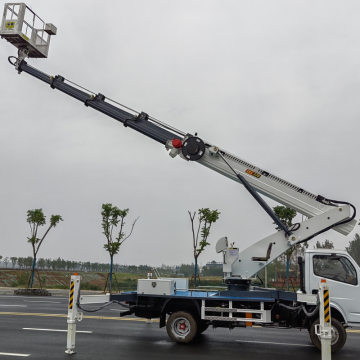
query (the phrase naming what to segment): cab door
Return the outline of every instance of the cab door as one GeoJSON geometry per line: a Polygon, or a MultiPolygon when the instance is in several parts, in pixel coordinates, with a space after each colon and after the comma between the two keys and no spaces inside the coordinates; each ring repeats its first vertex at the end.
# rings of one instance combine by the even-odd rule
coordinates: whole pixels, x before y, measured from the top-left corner
{"type": "Polygon", "coordinates": [[[348,322],[360,324],[360,299],[359,276],[358,268],[351,257],[344,254],[330,254],[312,253],[310,257],[310,292],[315,293],[318,288],[318,283],[325,278],[330,287],[330,301],[338,306],[346,316],[348,322]]]}

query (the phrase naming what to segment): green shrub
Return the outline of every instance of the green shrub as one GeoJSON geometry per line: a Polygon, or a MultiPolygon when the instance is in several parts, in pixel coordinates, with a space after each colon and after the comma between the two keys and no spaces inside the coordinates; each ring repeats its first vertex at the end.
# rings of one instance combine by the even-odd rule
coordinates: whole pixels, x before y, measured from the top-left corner
{"type": "Polygon", "coordinates": [[[30,276],[30,272],[26,271],[24,271],[17,275],[16,276],[16,281],[13,282],[18,284],[15,286],[26,286],[28,283],[30,276]]]}

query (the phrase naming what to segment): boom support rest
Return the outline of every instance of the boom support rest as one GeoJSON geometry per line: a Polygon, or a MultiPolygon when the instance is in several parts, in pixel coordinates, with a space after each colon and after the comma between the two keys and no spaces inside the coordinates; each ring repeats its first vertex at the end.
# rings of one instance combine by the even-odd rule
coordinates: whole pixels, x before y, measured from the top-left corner
{"type": "Polygon", "coordinates": [[[258,261],[265,262],[269,260],[271,253],[271,251],[273,243],[271,242],[270,242],[268,247],[266,257],[252,257],[252,261],[258,261]]]}

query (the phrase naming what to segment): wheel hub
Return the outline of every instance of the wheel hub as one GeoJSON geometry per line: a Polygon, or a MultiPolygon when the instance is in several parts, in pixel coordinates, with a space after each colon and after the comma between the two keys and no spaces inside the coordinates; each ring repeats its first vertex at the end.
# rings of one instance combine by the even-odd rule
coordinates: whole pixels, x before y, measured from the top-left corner
{"type": "Polygon", "coordinates": [[[331,345],[335,344],[339,339],[339,333],[336,328],[335,329],[332,325],[331,330],[331,345]]]}
{"type": "MultiPolygon", "coordinates": [[[[339,339],[339,333],[335,327],[331,326],[331,345],[333,345],[337,343],[339,339]]],[[[319,336],[318,336],[320,341],[321,341],[321,337],[319,336]]]]}
{"type": "Polygon", "coordinates": [[[190,332],[191,331],[191,327],[190,323],[186,318],[182,317],[175,319],[174,322],[172,324],[172,332],[177,336],[183,338],[187,336],[190,332]]]}

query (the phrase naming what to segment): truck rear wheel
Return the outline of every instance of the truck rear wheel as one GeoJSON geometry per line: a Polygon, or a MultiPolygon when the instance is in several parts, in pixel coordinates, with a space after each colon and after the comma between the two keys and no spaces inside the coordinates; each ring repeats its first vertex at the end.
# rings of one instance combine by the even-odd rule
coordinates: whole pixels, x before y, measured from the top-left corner
{"type": "MultiPolygon", "coordinates": [[[[331,333],[332,337],[331,344],[331,353],[335,352],[339,350],[343,347],[345,343],[347,338],[347,334],[345,329],[341,323],[337,320],[333,318],[331,318],[331,333]]],[[[321,340],[319,336],[315,334],[315,325],[319,324],[319,319],[318,319],[313,322],[313,323],[310,329],[310,337],[314,345],[319,349],[321,349],[321,340]]]]}
{"type": "Polygon", "coordinates": [[[180,343],[186,343],[190,342],[194,338],[197,333],[197,323],[194,318],[190,313],[183,311],[179,311],[172,314],[168,319],[166,325],[167,332],[170,338],[174,341],[180,343]]]}

